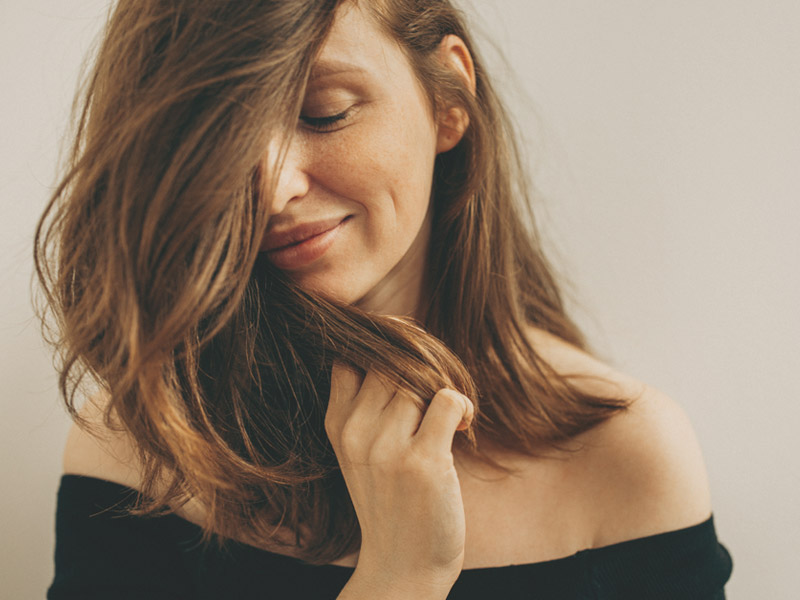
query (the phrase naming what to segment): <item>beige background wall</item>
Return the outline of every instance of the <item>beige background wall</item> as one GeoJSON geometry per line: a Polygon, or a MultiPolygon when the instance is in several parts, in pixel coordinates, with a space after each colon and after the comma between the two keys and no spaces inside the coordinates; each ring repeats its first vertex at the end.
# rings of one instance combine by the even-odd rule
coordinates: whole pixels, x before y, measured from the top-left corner
{"type": "MultiPolygon", "coordinates": [[[[798,587],[800,468],[798,435],[800,375],[800,260],[800,4],[792,0],[473,0],[475,21],[508,57],[508,69],[492,57],[500,87],[506,88],[529,146],[532,173],[542,192],[541,223],[561,265],[572,278],[580,318],[600,352],[622,368],[671,394],[690,414],[705,452],[711,480],[718,533],[735,558],[735,571],[727,593],[732,600],[794,598],[798,587]]],[[[53,515],[61,449],[69,423],[58,403],[54,374],[30,310],[31,233],[53,182],[57,150],[82,57],[102,23],[105,0],[1,0],[0,5],[0,215],[0,441],[1,447],[0,598],[41,598],[52,574],[53,515]]]]}

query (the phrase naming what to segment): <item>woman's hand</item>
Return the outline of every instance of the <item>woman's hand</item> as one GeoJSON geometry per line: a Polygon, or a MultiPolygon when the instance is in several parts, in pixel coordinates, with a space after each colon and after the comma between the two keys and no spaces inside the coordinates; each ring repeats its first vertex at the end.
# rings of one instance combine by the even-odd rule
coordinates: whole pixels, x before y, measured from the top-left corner
{"type": "Polygon", "coordinates": [[[434,396],[424,416],[410,392],[390,386],[371,370],[363,380],[349,369],[335,364],[332,375],[331,394],[325,421],[326,430],[336,454],[361,527],[362,541],[355,577],[369,580],[375,587],[400,585],[408,589],[442,589],[449,590],[461,570],[464,556],[465,519],[460,487],[453,460],[452,445],[455,430],[467,428],[473,416],[473,405],[467,398],[454,390],[442,389],[434,396]]]}

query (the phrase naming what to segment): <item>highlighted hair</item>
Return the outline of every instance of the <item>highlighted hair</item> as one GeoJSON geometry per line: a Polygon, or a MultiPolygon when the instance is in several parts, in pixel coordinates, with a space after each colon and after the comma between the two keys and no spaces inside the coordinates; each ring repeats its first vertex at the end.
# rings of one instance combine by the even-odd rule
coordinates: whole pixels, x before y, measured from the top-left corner
{"type": "Polygon", "coordinates": [[[148,513],[195,498],[204,508],[206,534],[279,544],[309,563],[325,564],[359,549],[358,521],[323,426],[333,361],[364,371],[373,369],[427,401],[442,387],[456,388],[476,402],[474,427],[455,439],[461,449],[489,462],[481,441],[533,455],[591,428],[625,407],[625,400],[583,394],[538,356],[525,333],[533,325],[583,349],[585,340],[564,311],[559,289],[532,227],[523,225],[530,205],[512,129],[459,12],[446,0],[383,0],[362,5],[403,50],[436,109],[457,103],[467,109],[471,123],[458,146],[437,158],[433,184],[433,242],[430,249],[425,322],[373,315],[300,289],[258,253],[281,156],[263,161],[269,138],[295,128],[311,67],[341,3],[335,0],[264,0],[256,2],[192,2],[188,0],[120,0],[111,14],[95,63],[76,102],[74,141],[66,171],[37,227],[34,254],[44,300],[39,310],[45,336],[58,352],[61,394],[74,419],[81,421],[75,399],[87,377],[107,395],[106,424],[119,423],[135,440],[144,472],[140,512],[148,513]],[[436,57],[439,42],[449,33],[463,38],[474,58],[477,86],[474,96],[436,57]],[[291,542],[275,536],[279,528],[295,533],[291,542]]]}

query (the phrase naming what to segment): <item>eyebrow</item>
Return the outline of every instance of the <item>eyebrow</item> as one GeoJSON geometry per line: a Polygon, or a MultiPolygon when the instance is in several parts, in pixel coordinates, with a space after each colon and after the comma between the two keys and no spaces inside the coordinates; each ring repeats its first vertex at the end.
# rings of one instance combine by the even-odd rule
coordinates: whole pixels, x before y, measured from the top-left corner
{"type": "Polygon", "coordinates": [[[317,79],[330,76],[348,73],[366,73],[365,69],[357,65],[343,61],[333,60],[321,60],[314,64],[311,70],[311,79],[317,79]]]}

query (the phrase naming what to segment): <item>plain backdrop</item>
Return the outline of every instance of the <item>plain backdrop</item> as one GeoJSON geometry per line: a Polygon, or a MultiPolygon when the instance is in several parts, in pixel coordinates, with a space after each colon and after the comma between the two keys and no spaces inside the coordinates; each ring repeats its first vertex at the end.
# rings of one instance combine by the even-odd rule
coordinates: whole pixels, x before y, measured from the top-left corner
{"type": "MultiPolygon", "coordinates": [[[[729,598],[787,600],[797,597],[800,526],[799,501],[800,282],[798,278],[800,204],[800,4],[794,0],[472,0],[471,12],[486,56],[525,138],[532,178],[540,190],[538,216],[555,261],[571,280],[570,302],[596,349],[619,368],[665,391],[684,407],[694,424],[707,461],[718,534],[735,559],[734,573],[727,589],[729,598]]],[[[0,0],[0,204],[0,389],[1,495],[0,595],[4,599],[41,599],[51,578],[55,497],[68,420],[59,402],[54,371],[30,305],[32,233],[54,183],[57,155],[82,60],[103,23],[107,0],[0,0]]]]}

